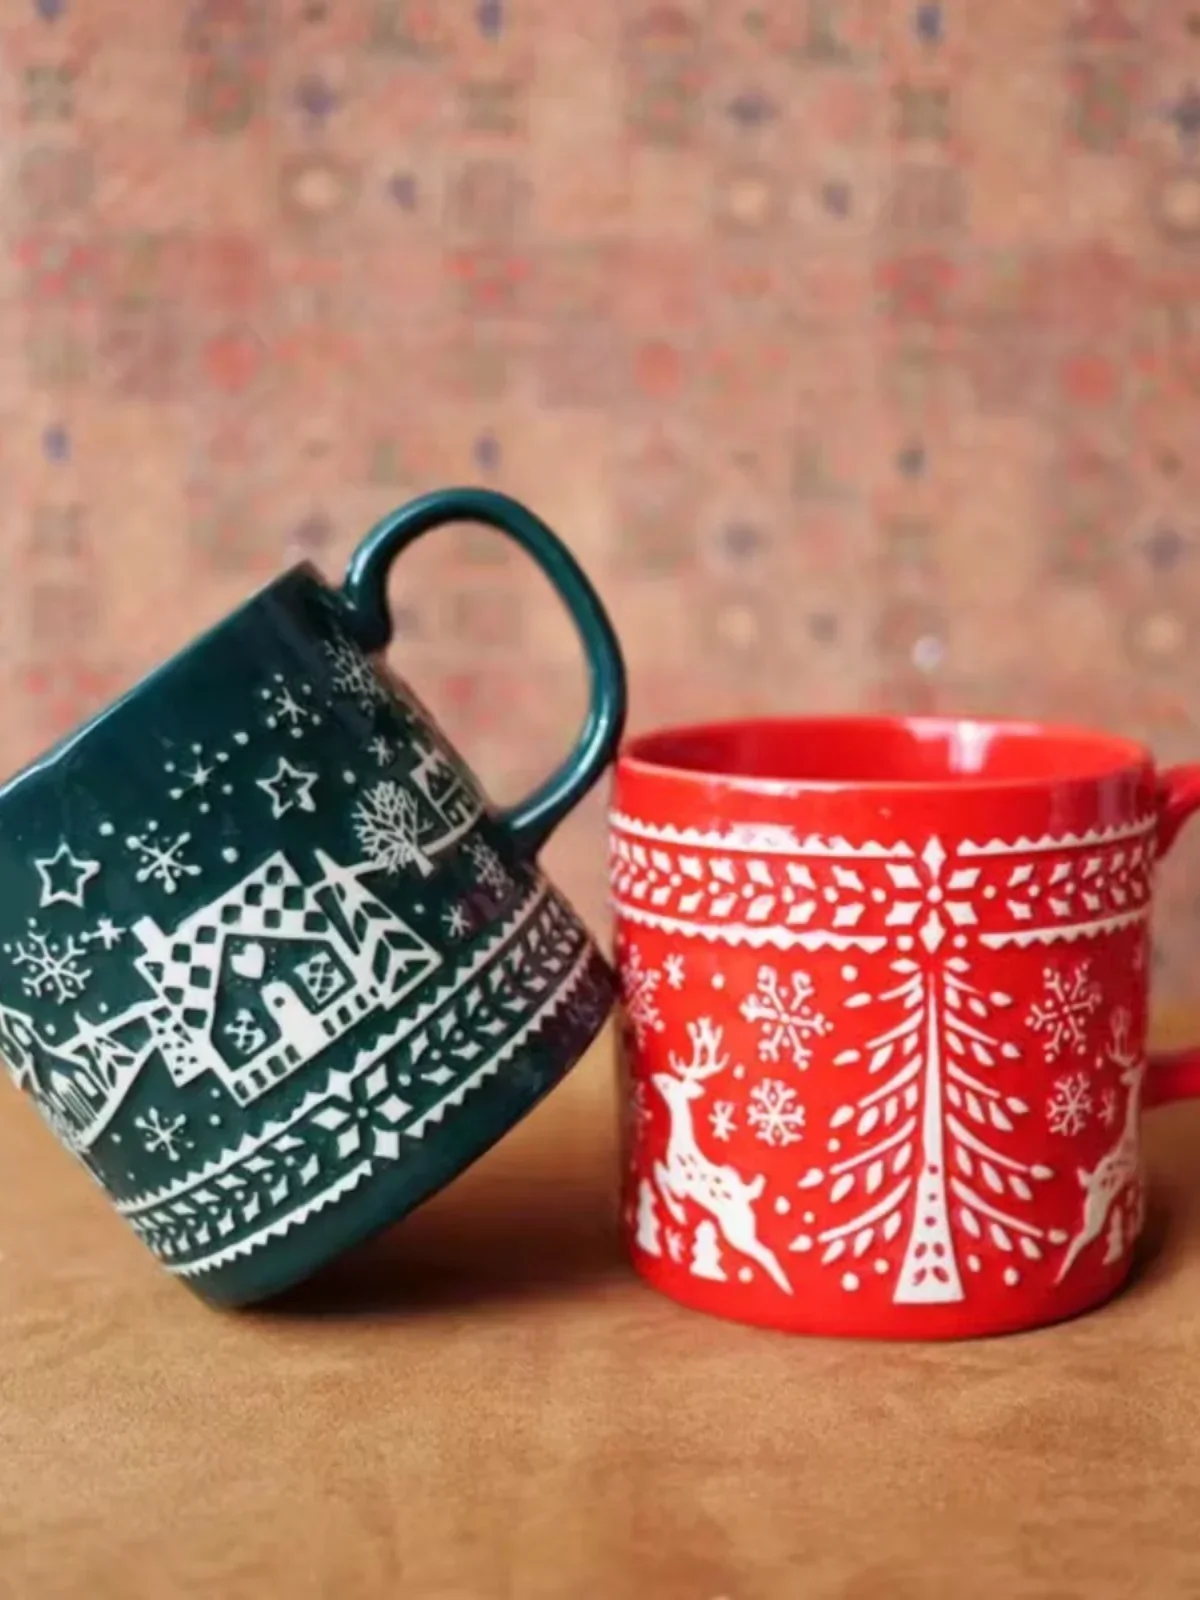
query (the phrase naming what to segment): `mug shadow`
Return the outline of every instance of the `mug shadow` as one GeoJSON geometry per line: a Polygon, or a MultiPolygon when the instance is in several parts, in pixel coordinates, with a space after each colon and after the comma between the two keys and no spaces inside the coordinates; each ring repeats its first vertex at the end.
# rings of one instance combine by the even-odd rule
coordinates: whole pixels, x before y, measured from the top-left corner
{"type": "Polygon", "coordinates": [[[617,1155],[610,1141],[592,1140],[589,1148],[567,1143],[523,1152],[508,1144],[498,1147],[443,1192],[385,1232],[352,1249],[302,1283],[258,1307],[252,1314],[275,1319],[342,1318],[421,1315],[502,1303],[555,1300],[577,1295],[582,1286],[624,1275],[627,1270],[617,1228],[617,1155]]]}

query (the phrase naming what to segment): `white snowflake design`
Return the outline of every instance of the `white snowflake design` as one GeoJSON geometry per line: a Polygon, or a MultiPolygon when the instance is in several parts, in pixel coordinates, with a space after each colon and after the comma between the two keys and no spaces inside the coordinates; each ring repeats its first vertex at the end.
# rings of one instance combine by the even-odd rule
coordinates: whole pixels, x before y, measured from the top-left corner
{"type": "Polygon", "coordinates": [[[374,670],[369,660],[351,640],[343,636],[325,642],[324,647],[334,686],[346,695],[358,701],[365,711],[370,711],[373,706],[388,700],[387,688],[374,670]]]}
{"type": "Polygon", "coordinates": [[[462,938],[471,930],[471,920],[468,910],[464,904],[459,903],[448,908],[442,913],[442,920],[448,936],[455,939],[462,938]]]}
{"type": "Polygon", "coordinates": [[[770,1146],[781,1147],[796,1143],[801,1139],[805,1118],[805,1108],[797,1102],[796,1090],[778,1079],[766,1079],[751,1090],[747,1118],[758,1139],[770,1146]]]}
{"type": "Polygon", "coordinates": [[[420,819],[417,801],[409,789],[395,780],[380,780],[360,799],[354,810],[354,828],[360,844],[372,865],[387,872],[396,873],[411,865],[425,878],[433,872],[433,863],[421,846],[419,838],[420,819]]]}
{"type": "MultiPolygon", "coordinates": [[[[299,699],[296,692],[287,682],[282,673],[275,673],[271,684],[260,689],[257,693],[264,704],[264,720],[268,729],[284,729],[295,739],[303,737],[306,727],[319,725],[321,720],[319,713],[299,699]]],[[[306,684],[300,690],[301,695],[312,696],[311,686],[306,684]]]]}
{"type": "Polygon", "coordinates": [[[1031,1007],[1027,1022],[1032,1032],[1045,1035],[1045,1058],[1052,1063],[1065,1053],[1083,1054],[1086,1048],[1087,1021],[1100,1005],[1102,997],[1101,986],[1091,978],[1090,963],[1081,961],[1067,973],[1048,966],[1043,971],[1044,997],[1031,1007]]]}
{"type": "Polygon", "coordinates": [[[672,951],[663,962],[663,976],[667,981],[667,989],[682,989],[685,972],[683,958],[677,951],[672,951]]]}
{"type": "Polygon", "coordinates": [[[723,1142],[729,1141],[736,1129],[736,1107],[732,1101],[718,1101],[712,1106],[709,1117],[710,1128],[714,1139],[723,1142]]]}
{"type": "Polygon", "coordinates": [[[394,752],[390,742],[384,735],[376,735],[369,743],[369,750],[379,766],[387,766],[393,758],[394,752]]]}
{"type": "Polygon", "coordinates": [[[72,936],[59,940],[42,932],[31,925],[27,938],[17,942],[15,947],[5,945],[5,953],[11,953],[13,965],[22,970],[22,986],[28,994],[61,1004],[82,994],[92,976],[91,969],[83,964],[86,953],[85,947],[72,936]]]}
{"type": "Polygon", "coordinates": [[[506,894],[512,886],[510,875],[496,851],[485,840],[474,838],[466,842],[465,851],[473,865],[478,884],[499,896],[506,894]]]}
{"type": "Polygon", "coordinates": [[[1054,1133],[1069,1137],[1077,1135],[1086,1125],[1093,1110],[1093,1104],[1086,1075],[1082,1071],[1064,1076],[1056,1081],[1053,1093],[1046,1104],[1050,1130],[1054,1133]]]}
{"type": "Polygon", "coordinates": [[[142,835],[129,835],[124,842],[139,863],[135,876],[138,883],[157,882],[167,894],[174,894],[182,879],[200,876],[201,868],[182,859],[184,850],[191,840],[191,833],[182,831],[169,844],[156,836],[158,828],[157,822],[150,822],[142,835]]]}
{"type": "Polygon", "coordinates": [[[746,1020],[759,1025],[759,1055],[765,1061],[779,1063],[787,1056],[798,1070],[804,1070],[810,1061],[812,1052],[810,1041],[828,1034],[833,1024],[820,1012],[808,1004],[815,992],[809,974],[798,970],[790,975],[790,989],[775,968],[765,965],[758,970],[756,990],[743,1001],[740,1010],[746,1020]]]}
{"type": "Polygon", "coordinates": [[[643,1046],[649,1033],[663,1033],[665,1025],[658,1008],[656,993],[663,976],[658,970],[646,967],[641,950],[630,944],[621,974],[621,994],[626,1015],[639,1047],[643,1046]]]}
{"type": "Polygon", "coordinates": [[[171,1162],[179,1161],[182,1151],[191,1147],[191,1141],[185,1137],[187,1118],[181,1114],[168,1120],[157,1108],[151,1108],[146,1115],[134,1117],[134,1125],[142,1131],[144,1148],[150,1154],[162,1150],[171,1162]]]}

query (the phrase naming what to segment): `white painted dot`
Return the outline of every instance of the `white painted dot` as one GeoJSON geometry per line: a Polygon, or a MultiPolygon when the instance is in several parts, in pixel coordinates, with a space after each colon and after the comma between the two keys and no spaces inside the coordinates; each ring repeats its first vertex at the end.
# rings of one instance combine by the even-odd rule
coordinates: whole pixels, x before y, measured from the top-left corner
{"type": "Polygon", "coordinates": [[[989,885],[983,889],[983,896],[985,899],[992,900],[996,898],[998,892],[995,886],[989,885]]]}
{"type": "Polygon", "coordinates": [[[720,973],[715,973],[712,978],[712,986],[714,990],[720,990],[724,988],[725,984],[725,980],[724,975],[720,973]]]}
{"type": "Polygon", "coordinates": [[[1005,1271],[1003,1275],[1004,1283],[1011,1288],[1020,1282],[1020,1272],[1015,1268],[1010,1266],[1005,1271]]]}
{"type": "Polygon", "coordinates": [[[227,846],[221,852],[223,860],[231,864],[237,861],[239,857],[239,852],[235,847],[227,846]]]}
{"type": "Polygon", "coordinates": [[[207,802],[202,802],[198,808],[202,814],[208,814],[211,810],[211,805],[207,802]]]}
{"type": "Polygon", "coordinates": [[[871,891],[871,898],[874,903],[881,904],[885,902],[887,898],[886,891],[880,888],[876,888],[871,891]]]}
{"type": "Polygon", "coordinates": [[[912,949],[914,944],[913,938],[908,935],[902,935],[897,938],[897,948],[903,951],[908,951],[912,949]]]}
{"type": "Polygon", "coordinates": [[[216,759],[218,763],[227,763],[229,759],[228,753],[224,751],[218,751],[216,754],[216,759]]]}
{"type": "Polygon", "coordinates": [[[357,781],[356,773],[346,768],[342,774],[343,779],[347,784],[352,785],[357,781]]]}
{"type": "Polygon", "coordinates": [[[852,1272],[846,1272],[842,1277],[841,1282],[843,1289],[849,1292],[854,1292],[860,1287],[860,1280],[858,1275],[852,1272]]]}
{"type": "Polygon", "coordinates": [[[977,1274],[981,1269],[981,1259],[976,1255],[973,1254],[968,1256],[967,1263],[969,1270],[977,1274]]]}
{"type": "Polygon", "coordinates": [[[742,1080],[745,1076],[745,1067],[739,1064],[740,1065],[735,1066],[733,1075],[735,1079],[742,1080]]]}
{"type": "Polygon", "coordinates": [[[968,942],[966,935],[959,934],[955,936],[953,942],[954,948],[959,949],[965,948],[968,942]]]}
{"type": "Polygon", "coordinates": [[[774,1208],[777,1214],[784,1215],[788,1214],[790,1210],[790,1203],[787,1198],[782,1196],[777,1198],[774,1204],[774,1208]]]}
{"type": "Polygon", "coordinates": [[[111,822],[106,821],[100,824],[98,832],[103,836],[107,837],[112,835],[115,831],[114,826],[111,822]]]}
{"type": "Polygon", "coordinates": [[[246,745],[249,741],[249,735],[243,731],[238,731],[233,734],[234,742],[240,745],[246,745]]]}
{"type": "Polygon", "coordinates": [[[806,1253],[813,1248],[814,1241],[809,1235],[800,1235],[793,1242],[791,1247],[795,1252],[806,1253]]]}
{"type": "Polygon", "coordinates": [[[210,1125],[216,1127],[221,1126],[222,1120],[219,1116],[214,1115],[209,1118],[210,1125]]]}
{"type": "Polygon", "coordinates": [[[233,791],[232,786],[227,784],[221,785],[221,793],[224,795],[231,795],[233,791]]]}
{"type": "Polygon", "coordinates": [[[831,1152],[836,1152],[840,1150],[841,1146],[840,1140],[836,1138],[830,1138],[827,1143],[827,1149],[831,1152]]]}
{"type": "Polygon", "coordinates": [[[848,982],[852,982],[856,980],[858,976],[858,969],[852,965],[844,965],[841,970],[841,975],[844,980],[848,982]]]}
{"type": "Polygon", "coordinates": [[[877,1274],[882,1276],[887,1274],[889,1270],[889,1264],[884,1258],[877,1258],[874,1262],[874,1269],[877,1274]]]}
{"type": "Polygon", "coordinates": [[[1040,887],[1035,884],[1031,884],[1028,888],[1027,893],[1031,899],[1036,899],[1040,897],[1041,891],[1040,887]]]}
{"type": "Polygon", "coordinates": [[[939,885],[932,885],[928,891],[928,899],[931,904],[940,904],[944,897],[943,891],[939,885]]]}
{"type": "Polygon", "coordinates": [[[753,1274],[750,1268],[744,1266],[739,1270],[738,1277],[740,1282],[747,1283],[752,1281],[753,1274]]]}
{"type": "Polygon", "coordinates": [[[839,898],[839,892],[836,888],[828,887],[823,892],[823,898],[829,903],[836,903],[839,898]]]}
{"type": "MultiPolygon", "coordinates": [[[[163,770],[169,773],[175,771],[175,763],[171,762],[166,762],[163,770]]],[[[172,791],[173,794],[176,791],[172,791]]]]}
{"type": "Polygon", "coordinates": [[[114,1133],[112,1136],[112,1144],[120,1144],[122,1141],[122,1136],[118,1133],[114,1133]]]}

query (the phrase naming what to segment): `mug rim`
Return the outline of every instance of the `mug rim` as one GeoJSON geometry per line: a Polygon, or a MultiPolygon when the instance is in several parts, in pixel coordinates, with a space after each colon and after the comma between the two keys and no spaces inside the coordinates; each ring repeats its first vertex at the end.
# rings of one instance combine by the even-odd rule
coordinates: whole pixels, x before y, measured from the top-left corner
{"type": "Polygon", "coordinates": [[[5,778],[0,783],[0,804],[38,777],[51,774],[63,761],[72,756],[147,690],[169,680],[195,650],[214,642],[270,595],[303,579],[311,580],[328,593],[336,594],[313,562],[305,560],[286,569],[248,595],[231,610],[196,634],[142,674],[130,685],[5,778]]]}
{"type": "Polygon", "coordinates": [[[731,718],[661,726],[628,738],[617,757],[618,774],[658,780],[706,790],[720,789],[772,796],[857,793],[908,796],[1031,793],[1064,786],[1087,787],[1122,776],[1154,773],[1156,764],[1150,748],[1133,739],[1082,724],[1009,716],[976,715],[957,712],[926,714],[847,712],[731,718]],[[832,734],[841,729],[864,730],[873,726],[880,731],[902,731],[928,737],[957,732],[960,736],[1003,735],[1043,744],[1074,745],[1094,751],[1095,762],[1057,771],[1003,776],[947,771],[928,778],[881,771],[878,776],[810,777],[749,772],[713,764],[690,765],[670,757],[668,746],[749,733],[832,734]]]}

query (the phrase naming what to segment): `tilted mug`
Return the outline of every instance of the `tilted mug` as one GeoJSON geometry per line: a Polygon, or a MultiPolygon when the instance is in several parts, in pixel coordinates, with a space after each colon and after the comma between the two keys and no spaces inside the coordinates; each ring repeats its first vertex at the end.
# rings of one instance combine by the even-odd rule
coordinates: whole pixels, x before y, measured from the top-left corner
{"type": "Polygon", "coordinates": [[[490,491],[460,489],[425,496],[384,519],[365,536],[338,591],[306,564],[293,568],[0,789],[0,1054],[65,1145],[79,1157],[162,1264],[210,1301],[238,1305],[279,1291],[432,1195],[515,1124],[574,1065],[602,1024],[613,996],[612,975],[574,912],[536,868],[538,847],[607,766],[624,718],[625,688],[620,650],[599,600],[569,552],[531,511],[490,491]],[[385,589],[391,564],[420,535],[458,520],[488,524],[523,545],[558,590],[582,636],[591,679],[590,711],[573,755],[527,802],[505,812],[489,808],[476,781],[411,692],[372,661],[392,634],[385,589]]]}
{"type": "Polygon", "coordinates": [[[1049,1323],[1098,1305],[1126,1280],[1145,1211],[1140,1119],[1142,1108],[1200,1093],[1200,1051],[1146,1059],[1148,924],[1157,862],[1200,799],[1200,766],[1157,772],[1149,752],[1124,739],[1077,729],[993,720],[850,718],[749,721],[662,731],[631,741],[616,763],[609,860],[623,1006],[624,1232],[635,1268],[656,1288],[703,1311],[798,1332],[921,1339],[997,1333],[1049,1323]]]}

